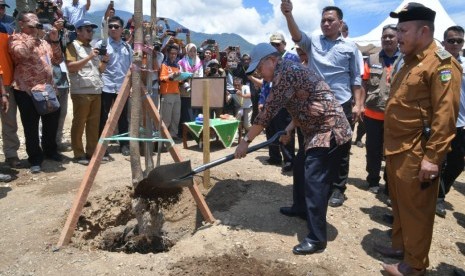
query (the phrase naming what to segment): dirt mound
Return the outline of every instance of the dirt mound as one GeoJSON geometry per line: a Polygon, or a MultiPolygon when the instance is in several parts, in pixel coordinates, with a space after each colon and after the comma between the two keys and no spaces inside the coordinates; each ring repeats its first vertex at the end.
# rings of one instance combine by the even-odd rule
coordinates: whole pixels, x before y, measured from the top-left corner
{"type": "Polygon", "coordinates": [[[163,252],[168,250],[181,238],[188,233],[192,233],[196,227],[197,223],[190,220],[185,220],[186,217],[193,217],[196,221],[195,212],[195,205],[187,189],[183,193],[182,189],[163,190],[160,197],[150,200],[143,199],[148,206],[159,217],[164,229],[160,231],[160,235],[148,237],[140,233],[136,216],[133,209],[132,189],[126,186],[122,188],[113,190],[108,195],[100,196],[95,196],[88,199],[80,216],[74,238],[73,243],[79,247],[86,247],[113,252],[138,253],[142,254],[163,252]]]}

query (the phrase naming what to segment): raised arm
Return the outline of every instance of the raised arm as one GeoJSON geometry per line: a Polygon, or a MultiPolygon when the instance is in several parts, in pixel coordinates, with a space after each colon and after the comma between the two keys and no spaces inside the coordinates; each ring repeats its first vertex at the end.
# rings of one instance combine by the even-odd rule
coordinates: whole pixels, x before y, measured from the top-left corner
{"type": "Polygon", "coordinates": [[[293,6],[291,1],[289,0],[282,0],[281,5],[281,10],[286,19],[287,25],[293,41],[298,42],[302,39],[301,31],[296,23],[292,14],[292,12],[293,6]]]}

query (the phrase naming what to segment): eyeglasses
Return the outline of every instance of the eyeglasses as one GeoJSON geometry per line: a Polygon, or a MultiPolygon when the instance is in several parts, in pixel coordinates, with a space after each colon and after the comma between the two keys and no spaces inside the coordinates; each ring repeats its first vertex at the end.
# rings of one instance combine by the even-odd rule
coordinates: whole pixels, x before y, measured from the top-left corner
{"type": "Polygon", "coordinates": [[[448,44],[460,44],[464,43],[464,39],[460,38],[456,38],[458,39],[448,39],[446,40],[448,44]]]}
{"type": "Polygon", "coordinates": [[[4,5],[0,5],[0,9],[6,9],[6,6],[4,5]]]}
{"type": "Polygon", "coordinates": [[[383,30],[390,29],[397,30],[397,25],[395,24],[389,24],[384,26],[383,26],[382,30],[385,31],[383,30]]]}
{"type": "Polygon", "coordinates": [[[273,47],[277,47],[276,48],[280,46],[282,44],[280,43],[276,43],[272,42],[270,43],[273,47]]]}
{"type": "Polygon", "coordinates": [[[118,30],[121,26],[115,24],[112,24],[108,25],[109,30],[110,29],[113,29],[118,30]]]}

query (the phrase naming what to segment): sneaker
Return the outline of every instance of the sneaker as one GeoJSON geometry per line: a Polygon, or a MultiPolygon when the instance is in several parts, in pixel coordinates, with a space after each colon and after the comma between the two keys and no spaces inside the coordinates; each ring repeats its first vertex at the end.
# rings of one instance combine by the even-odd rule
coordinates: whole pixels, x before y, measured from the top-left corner
{"type": "Polygon", "coordinates": [[[438,199],[436,205],[436,215],[437,215],[442,218],[444,218],[446,216],[445,201],[442,199],[438,199]]]}
{"type": "Polygon", "coordinates": [[[329,200],[329,206],[333,207],[337,207],[342,206],[346,198],[345,195],[338,190],[334,190],[329,200]]]}
{"type": "Polygon", "coordinates": [[[130,150],[129,145],[123,145],[120,150],[123,156],[129,156],[130,154],[130,150]]]}
{"type": "Polygon", "coordinates": [[[284,172],[288,172],[293,170],[293,167],[291,162],[285,162],[282,168],[283,173],[284,172]]]}
{"type": "Polygon", "coordinates": [[[41,166],[39,165],[35,165],[30,167],[30,172],[34,174],[42,172],[41,171],[41,166]]]}
{"type": "Polygon", "coordinates": [[[11,181],[12,177],[11,176],[6,174],[1,174],[0,172],[0,182],[7,182],[11,181]]]}
{"type": "Polygon", "coordinates": [[[369,187],[368,191],[374,194],[378,194],[380,187],[378,186],[372,186],[370,187],[369,187]]]}
{"type": "Polygon", "coordinates": [[[79,164],[87,166],[89,164],[89,160],[85,157],[84,156],[82,157],[75,158],[75,162],[79,164]]]}
{"type": "Polygon", "coordinates": [[[10,158],[6,158],[5,161],[10,167],[11,168],[20,168],[21,166],[21,162],[19,158],[17,157],[8,157],[10,158]]]}

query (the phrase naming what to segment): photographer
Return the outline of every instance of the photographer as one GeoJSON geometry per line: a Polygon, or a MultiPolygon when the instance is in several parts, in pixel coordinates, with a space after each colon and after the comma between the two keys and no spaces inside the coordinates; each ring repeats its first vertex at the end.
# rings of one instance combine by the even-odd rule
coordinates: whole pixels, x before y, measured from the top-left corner
{"type": "MultiPolygon", "coordinates": [[[[89,159],[93,154],[98,142],[101,107],[101,90],[103,86],[101,75],[104,71],[109,60],[109,55],[98,50],[99,49],[91,47],[90,43],[97,25],[85,20],[80,20],[75,23],[77,39],[67,46],[66,57],[66,61],[69,72],[71,98],[73,103],[73,119],[71,129],[71,140],[75,161],[80,164],[85,165],[89,165],[89,159]],[[87,144],[85,150],[83,144],[82,137],[85,128],[86,130],[86,140],[87,144]],[[99,54],[103,54],[100,59],[99,54]]],[[[107,161],[107,158],[101,161],[107,161]]]]}
{"type": "MultiPolygon", "coordinates": [[[[101,135],[107,121],[108,116],[117,97],[119,91],[124,81],[126,75],[132,63],[133,52],[130,46],[122,40],[122,35],[124,23],[120,17],[115,16],[108,19],[108,37],[107,41],[99,41],[96,45],[97,48],[102,49],[102,45],[106,45],[107,55],[109,55],[109,59],[102,74],[103,85],[101,100],[101,113],[99,134],[101,135]]],[[[119,134],[127,133],[129,128],[127,115],[128,113],[128,107],[126,101],[118,122],[118,128],[119,134]]],[[[128,156],[130,154],[129,145],[129,141],[122,141],[120,143],[120,151],[124,156],[128,156]]]]}
{"type": "Polygon", "coordinates": [[[60,109],[44,115],[40,115],[35,108],[32,98],[32,93],[41,93],[38,91],[45,91],[45,86],[53,84],[52,75],[52,64],[59,64],[63,59],[62,51],[58,43],[58,33],[56,29],[52,28],[49,33],[50,44],[39,37],[38,29],[41,25],[38,18],[34,13],[26,12],[18,14],[18,23],[21,29],[20,33],[13,34],[10,38],[9,43],[9,50],[15,66],[14,77],[14,96],[19,109],[26,139],[26,149],[31,173],[37,173],[41,172],[41,165],[45,157],[57,161],[62,161],[62,156],[57,153],[56,134],[60,109]],[[42,137],[41,142],[39,139],[39,121],[42,121],[42,137]]]}

